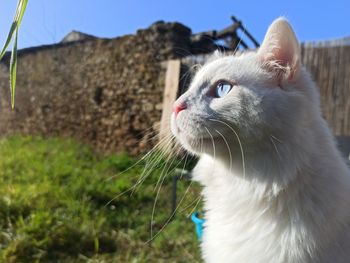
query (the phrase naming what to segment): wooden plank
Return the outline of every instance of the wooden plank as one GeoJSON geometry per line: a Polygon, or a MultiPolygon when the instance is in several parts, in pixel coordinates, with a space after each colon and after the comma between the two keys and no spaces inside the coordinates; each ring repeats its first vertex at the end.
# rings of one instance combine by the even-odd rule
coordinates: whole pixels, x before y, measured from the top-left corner
{"type": "Polygon", "coordinates": [[[323,115],[336,135],[350,136],[350,100],[348,99],[350,96],[350,86],[349,82],[350,76],[350,46],[312,47],[303,47],[303,63],[307,68],[317,83],[320,90],[320,95],[323,115]]]}
{"type": "Polygon", "coordinates": [[[170,130],[170,119],[172,112],[172,107],[174,102],[176,101],[179,87],[180,74],[181,62],[180,60],[170,60],[167,64],[167,68],[165,82],[165,87],[163,97],[163,108],[160,126],[159,137],[160,142],[162,147],[162,142],[167,143],[166,140],[169,136],[170,130]]]}

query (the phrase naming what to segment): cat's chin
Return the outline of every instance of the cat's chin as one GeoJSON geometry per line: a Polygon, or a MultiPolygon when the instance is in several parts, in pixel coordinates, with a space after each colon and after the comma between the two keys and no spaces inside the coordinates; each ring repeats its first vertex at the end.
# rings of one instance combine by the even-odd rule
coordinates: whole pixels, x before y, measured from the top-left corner
{"type": "Polygon", "coordinates": [[[203,136],[202,134],[193,134],[178,126],[176,123],[174,114],[173,113],[171,120],[171,130],[173,134],[180,143],[185,149],[193,154],[198,155],[202,154],[202,153],[207,151],[208,149],[213,147],[213,145],[212,138],[203,136]]]}
{"type": "Polygon", "coordinates": [[[197,138],[194,136],[186,134],[185,132],[181,130],[177,127],[175,127],[172,131],[176,138],[180,143],[186,150],[192,152],[190,153],[199,154],[201,151],[201,139],[197,138]]]}
{"type": "Polygon", "coordinates": [[[179,131],[175,136],[180,143],[186,150],[195,155],[201,155],[202,153],[211,152],[213,147],[213,143],[211,138],[208,138],[200,136],[195,136],[186,134],[183,132],[179,131]]]}
{"type": "Polygon", "coordinates": [[[202,151],[201,147],[202,148],[200,140],[192,138],[187,137],[185,136],[181,136],[181,138],[177,137],[178,141],[180,141],[181,145],[188,151],[194,154],[200,154],[202,151]]]}

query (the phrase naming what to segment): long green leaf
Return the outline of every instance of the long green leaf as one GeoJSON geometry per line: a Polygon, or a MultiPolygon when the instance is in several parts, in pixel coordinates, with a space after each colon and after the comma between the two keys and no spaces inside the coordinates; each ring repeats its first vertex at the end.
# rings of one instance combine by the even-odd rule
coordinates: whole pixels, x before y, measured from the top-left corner
{"type": "Polygon", "coordinates": [[[18,27],[15,31],[15,34],[13,47],[11,55],[10,66],[10,80],[11,98],[11,105],[12,109],[14,108],[15,98],[16,81],[17,71],[17,47],[18,31],[18,27]]]}
{"type": "Polygon", "coordinates": [[[16,11],[11,27],[4,45],[0,52],[0,60],[3,58],[12,39],[14,38],[14,41],[11,54],[10,63],[10,85],[11,99],[11,103],[12,109],[14,108],[15,98],[16,81],[17,73],[17,47],[18,33],[20,25],[22,21],[23,16],[27,6],[28,0],[18,0],[16,11]]]}
{"type": "Polygon", "coordinates": [[[25,12],[28,1],[29,0],[21,0],[21,4],[19,8],[19,14],[17,19],[17,23],[18,29],[21,24],[24,13],[25,12]]]}
{"type": "Polygon", "coordinates": [[[13,34],[17,27],[17,23],[13,22],[6,40],[4,45],[1,51],[0,56],[0,60],[2,59],[5,54],[10,43],[13,36],[13,34]]]}
{"type": "Polygon", "coordinates": [[[13,35],[18,27],[20,26],[26,7],[28,2],[28,0],[19,0],[17,6],[15,15],[9,32],[6,40],[3,47],[2,48],[0,54],[0,60],[2,59],[13,37],[13,35]]]}

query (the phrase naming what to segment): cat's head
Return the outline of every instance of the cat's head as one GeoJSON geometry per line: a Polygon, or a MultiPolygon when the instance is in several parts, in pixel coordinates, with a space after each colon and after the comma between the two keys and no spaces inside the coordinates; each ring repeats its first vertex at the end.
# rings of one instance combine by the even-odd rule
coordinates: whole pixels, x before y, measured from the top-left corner
{"type": "Polygon", "coordinates": [[[318,104],[313,90],[308,87],[310,80],[301,65],[300,48],[294,32],[288,22],[283,18],[279,18],[272,23],[267,32],[262,45],[256,52],[247,52],[239,56],[215,54],[213,59],[198,70],[189,88],[174,104],[174,111],[171,118],[171,124],[172,132],[186,149],[196,154],[204,153],[213,153],[213,146],[217,150],[238,146],[240,142],[246,147],[252,146],[256,147],[263,146],[266,141],[270,142],[270,136],[282,139],[300,132],[300,123],[308,120],[308,112],[313,111],[307,108],[312,104],[318,104]]]}

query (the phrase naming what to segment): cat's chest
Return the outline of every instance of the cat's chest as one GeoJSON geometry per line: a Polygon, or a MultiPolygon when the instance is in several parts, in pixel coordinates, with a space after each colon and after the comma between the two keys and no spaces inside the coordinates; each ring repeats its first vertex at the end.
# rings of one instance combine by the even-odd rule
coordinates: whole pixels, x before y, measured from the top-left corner
{"type": "MultiPolygon", "coordinates": [[[[208,263],[209,262],[299,262],[299,259],[304,258],[304,249],[300,249],[300,245],[307,247],[304,242],[307,242],[304,223],[297,218],[290,215],[284,208],[280,208],[276,205],[265,203],[268,201],[257,202],[253,197],[253,193],[249,194],[249,190],[242,188],[235,191],[226,187],[220,191],[215,187],[206,187],[203,192],[205,199],[206,220],[202,248],[208,263]]],[[[233,182],[231,187],[235,188],[237,183],[233,182]]]]}
{"type": "MultiPolygon", "coordinates": [[[[264,221],[254,222],[254,220],[244,220],[243,213],[236,213],[229,218],[227,214],[212,214],[209,212],[206,217],[202,247],[205,257],[207,262],[273,262],[272,260],[277,257],[282,257],[283,255],[278,256],[281,250],[281,246],[279,238],[274,233],[277,227],[272,222],[264,221]]],[[[276,260],[276,262],[284,262],[281,260],[276,260]]]]}

